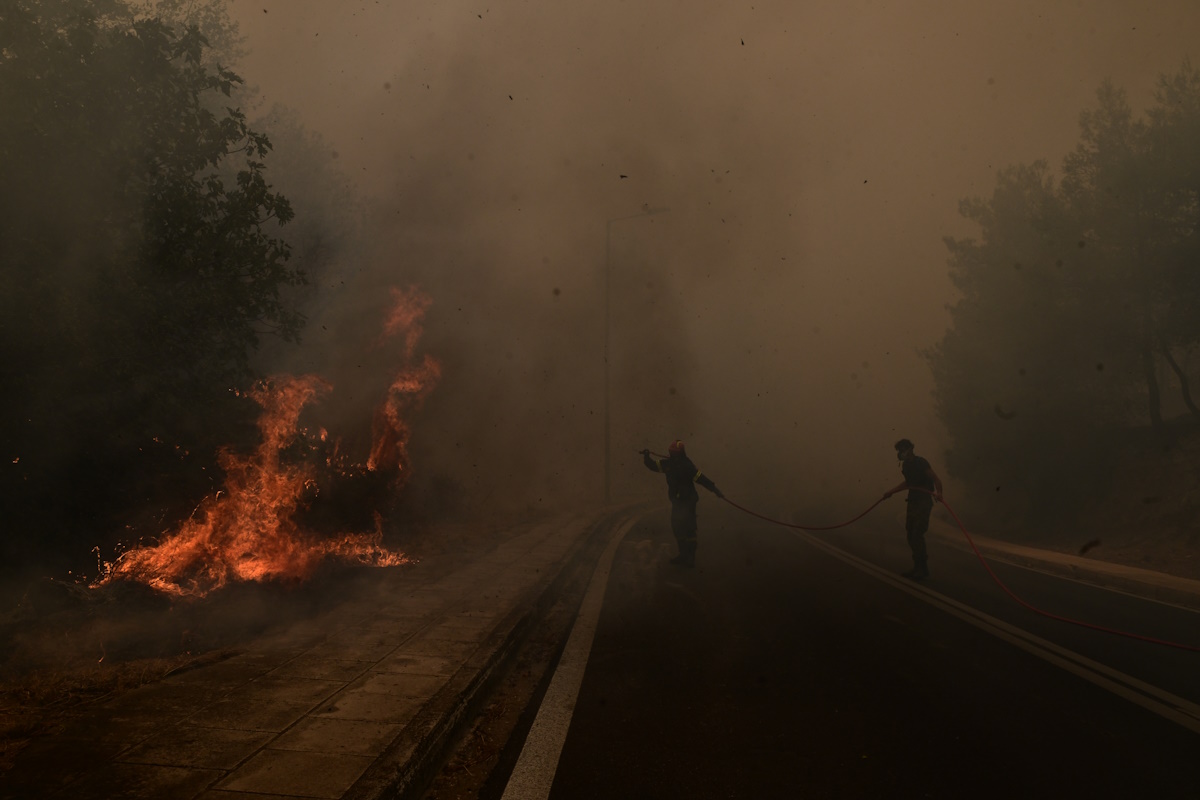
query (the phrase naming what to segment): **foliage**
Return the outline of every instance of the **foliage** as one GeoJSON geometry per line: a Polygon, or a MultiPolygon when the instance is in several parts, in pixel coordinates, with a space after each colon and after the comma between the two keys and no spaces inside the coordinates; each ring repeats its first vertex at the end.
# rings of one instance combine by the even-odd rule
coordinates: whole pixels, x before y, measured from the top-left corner
{"type": "Polygon", "coordinates": [[[0,192],[0,352],[8,378],[1,431],[8,447],[2,494],[19,521],[40,528],[88,519],[121,502],[116,477],[153,437],[184,449],[206,449],[226,439],[243,403],[229,391],[251,378],[250,360],[264,333],[296,340],[304,320],[284,299],[281,289],[304,282],[304,275],[289,264],[290,249],[276,231],[294,215],[288,201],[269,186],[264,169],[271,143],[235,108],[220,105],[242,80],[227,69],[206,67],[207,42],[196,27],[174,28],[116,2],[0,0],[0,173],[5,176],[0,192]],[[50,500],[61,515],[37,513],[50,500]]]}
{"type": "Polygon", "coordinates": [[[1200,189],[1200,74],[1186,62],[1177,74],[1161,78],[1154,105],[1143,119],[1135,118],[1123,92],[1107,82],[1099,88],[1096,107],[1080,114],[1080,143],[1064,160],[1057,184],[1045,161],[1000,170],[991,198],[963,201],[960,212],[980,227],[979,239],[947,239],[951,277],[961,296],[950,308],[952,325],[942,340],[925,354],[933,371],[938,412],[954,439],[947,468],[978,490],[986,490],[1018,515],[1072,506],[1104,490],[1115,442],[1127,442],[1130,430],[1146,429],[1164,445],[1171,440],[1163,413],[1186,408],[1200,419],[1191,397],[1185,356],[1200,340],[1200,269],[1197,232],[1200,189]],[[1166,382],[1179,390],[1179,398],[1163,396],[1166,382]]]}
{"type": "Polygon", "coordinates": [[[204,65],[211,67],[218,61],[226,66],[236,65],[246,54],[244,37],[240,33],[235,22],[230,18],[227,0],[138,0],[133,7],[138,16],[158,19],[176,29],[195,26],[208,44],[204,53],[204,65]]]}

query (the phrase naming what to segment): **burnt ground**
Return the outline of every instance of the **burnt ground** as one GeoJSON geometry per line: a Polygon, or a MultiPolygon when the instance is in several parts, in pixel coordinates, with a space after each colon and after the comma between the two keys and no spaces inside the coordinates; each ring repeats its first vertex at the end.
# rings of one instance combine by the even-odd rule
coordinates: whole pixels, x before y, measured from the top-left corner
{"type": "Polygon", "coordinates": [[[356,570],[330,569],[306,586],[234,585],[201,600],[173,601],[139,584],[110,584],[96,589],[46,578],[31,585],[0,626],[0,741],[0,771],[10,769],[17,755],[33,737],[59,729],[93,704],[178,672],[227,658],[240,652],[239,645],[327,609],[331,595],[348,596],[365,590],[371,577],[356,570]]]}
{"type": "MultiPolygon", "coordinates": [[[[114,583],[95,589],[66,580],[39,578],[6,588],[4,608],[0,613],[0,774],[7,771],[32,738],[60,729],[96,703],[176,673],[236,655],[246,643],[317,615],[376,590],[380,569],[330,563],[304,584],[234,584],[199,600],[173,600],[140,584],[114,583]]],[[[431,575],[450,570],[495,546],[512,526],[529,520],[496,523],[415,526],[405,534],[402,550],[415,559],[415,563],[391,569],[431,575]]]]}

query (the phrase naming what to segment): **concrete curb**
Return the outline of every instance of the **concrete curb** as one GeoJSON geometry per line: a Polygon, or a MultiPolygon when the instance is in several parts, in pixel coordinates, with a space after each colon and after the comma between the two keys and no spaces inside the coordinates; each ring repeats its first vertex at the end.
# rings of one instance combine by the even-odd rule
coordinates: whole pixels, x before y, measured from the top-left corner
{"type": "MultiPolygon", "coordinates": [[[[982,553],[989,559],[1030,569],[1100,587],[1119,591],[1135,596],[1200,611],[1200,582],[1151,570],[1011,543],[972,533],[971,538],[982,553]]],[[[932,520],[929,532],[945,543],[964,551],[971,552],[971,548],[959,528],[941,520],[932,520]]]]}
{"type": "Polygon", "coordinates": [[[436,773],[461,731],[469,724],[539,618],[554,604],[569,579],[574,566],[624,519],[638,512],[644,504],[633,504],[607,513],[593,524],[562,561],[555,575],[529,591],[489,634],[474,653],[442,689],[430,699],[374,764],[343,796],[343,800],[374,800],[385,797],[402,799],[419,797],[436,773]]]}

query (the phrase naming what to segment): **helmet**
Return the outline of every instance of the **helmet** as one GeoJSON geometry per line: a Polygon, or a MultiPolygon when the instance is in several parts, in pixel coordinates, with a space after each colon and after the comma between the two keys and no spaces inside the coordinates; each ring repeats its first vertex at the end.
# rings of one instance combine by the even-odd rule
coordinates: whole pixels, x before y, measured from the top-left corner
{"type": "Polygon", "coordinates": [[[673,456],[677,454],[681,455],[685,454],[685,447],[683,441],[678,439],[671,442],[668,449],[669,454],[673,456]]]}

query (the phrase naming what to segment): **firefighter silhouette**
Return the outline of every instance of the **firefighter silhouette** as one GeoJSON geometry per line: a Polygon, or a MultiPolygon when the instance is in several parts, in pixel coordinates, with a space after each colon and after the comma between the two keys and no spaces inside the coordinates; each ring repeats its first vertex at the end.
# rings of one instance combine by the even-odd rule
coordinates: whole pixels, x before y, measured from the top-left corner
{"type": "Polygon", "coordinates": [[[672,504],[671,517],[672,530],[678,545],[679,553],[670,563],[690,567],[694,566],[697,547],[697,519],[696,510],[699,496],[694,484],[699,484],[719,497],[725,497],[714,483],[698,469],[687,455],[683,441],[675,440],[668,446],[669,458],[653,460],[649,450],[642,450],[645,465],[648,469],[666,474],[668,496],[672,504]]]}

